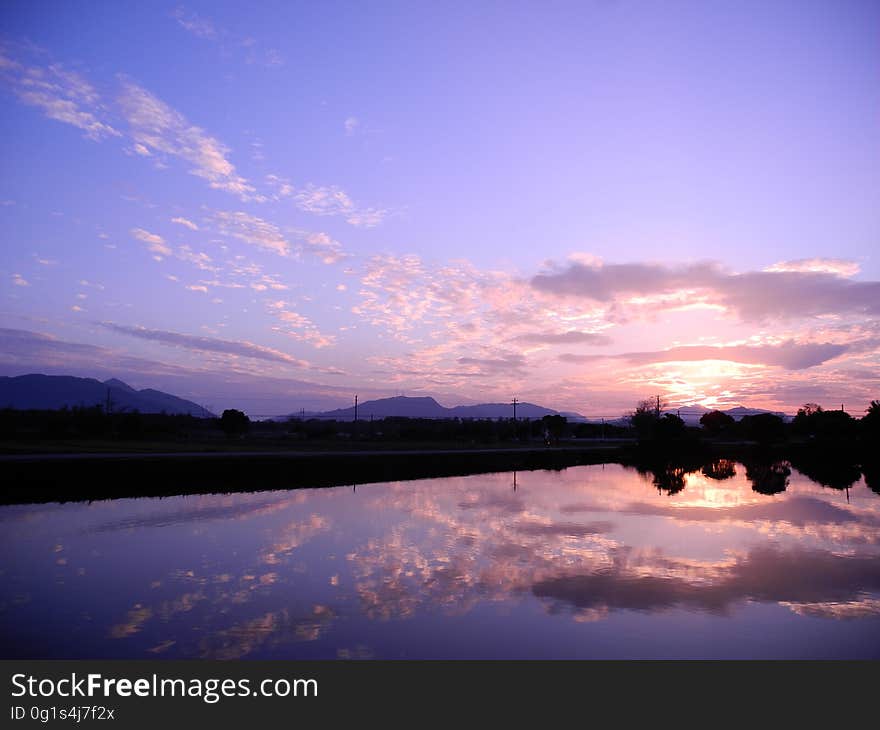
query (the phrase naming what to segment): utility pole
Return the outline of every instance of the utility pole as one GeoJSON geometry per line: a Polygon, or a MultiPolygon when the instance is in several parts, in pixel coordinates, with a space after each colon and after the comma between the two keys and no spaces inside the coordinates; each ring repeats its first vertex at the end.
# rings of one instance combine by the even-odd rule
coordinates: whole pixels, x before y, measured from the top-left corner
{"type": "Polygon", "coordinates": [[[514,397],[512,402],[513,408],[513,420],[516,421],[516,408],[517,402],[518,402],[516,397],[514,397]]]}
{"type": "Polygon", "coordinates": [[[358,418],[358,395],[355,395],[354,404],[354,419],[355,423],[357,422],[358,418]]]}

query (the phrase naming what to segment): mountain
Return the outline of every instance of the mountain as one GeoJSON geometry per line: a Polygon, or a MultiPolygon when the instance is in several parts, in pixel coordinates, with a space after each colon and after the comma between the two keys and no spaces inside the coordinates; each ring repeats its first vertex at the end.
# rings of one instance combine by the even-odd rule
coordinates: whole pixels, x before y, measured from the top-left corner
{"type": "MultiPolygon", "coordinates": [[[[441,405],[432,397],[414,397],[399,396],[362,402],[358,407],[358,419],[394,417],[423,418],[459,418],[484,419],[509,418],[513,416],[513,406],[509,403],[490,403],[448,408],[441,405]]],[[[557,415],[558,411],[530,403],[518,402],[516,408],[517,418],[540,418],[546,415],[557,415]]],[[[354,406],[325,412],[306,414],[311,417],[341,420],[354,420],[354,410],[354,406]]],[[[578,414],[564,414],[571,418],[584,418],[578,414]]],[[[294,413],[290,417],[299,417],[300,414],[294,413]]]]}
{"type": "MultiPolygon", "coordinates": [[[[684,420],[687,425],[700,425],[700,418],[706,413],[711,412],[716,409],[710,409],[700,405],[690,405],[675,409],[671,409],[664,411],[664,415],[667,413],[678,415],[684,420]]],[[[743,417],[768,413],[782,418],[787,421],[792,419],[785,413],[741,406],[736,406],[725,410],[718,409],[723,413],[729,415],[737,421],[741,420],[743,417]]]]}
{"type": "Polygon", "coordinates": [[[151,389],[137,390],[115,378],[102,382],[96,379],[67,376],[52,376],[32,374],[14,377],[0,377],[0,408],[7,407],[18,409],[59,409],[65,407],[106,405],[109,393],[112,411],[138,411],[146,413],[188,414],[204,418],[215,417],[212,413],[195,403],[163,392],[151,389]]]}
{"type": "MultiPolygon", "coordinates": [[[[673,414],[679,416],[689,426],[700,426],[700,418],[705,414],[716,410],[697,404],[663,410],[661,415],[673,414]]],[[[792,417],[782,412],[740,406],[736,406],[729,409],[717,409],[738,421],[746,416],[768,413],[779,416],[786,421],[791,421],[792,417]]],[[[629,426],[629,417],[625,415],[615,419],[603,419],[606,424],[621,426],[629,426]]],[[[587,419],[591,423],[600,423],[602,419],[587,419]]]]}
{"type": "Polygon", "coordinates": [[[763,409],[754,408],[750,408],[742,406],[738,406],[725,410],[724,412],[732,417],[737,421],[746,416],[750,416],[764,414],[770,414],[778,416],[787,421],[790,421],[792,417],[783,412],[771,411],[763,409]]]}

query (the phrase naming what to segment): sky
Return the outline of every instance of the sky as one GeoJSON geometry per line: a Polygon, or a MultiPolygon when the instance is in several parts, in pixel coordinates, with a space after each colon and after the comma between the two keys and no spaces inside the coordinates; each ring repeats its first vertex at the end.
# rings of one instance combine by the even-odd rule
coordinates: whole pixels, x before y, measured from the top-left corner
{"type": "Polygon", "coordinates": [[[880,387],[880,3],[845,0],[667,2],[633,1],[422,3],[398,2],[56,2],[3,0],[0,17],[0,376],[40,372],[124,380],[136,388],[156,387],[210,407],[266,415],[330,408],[378,397],[431,395],[444,405],[521,400],[592,417],[617,417],[656,393],[672,406],[698,403],[713,409],[741,404],[793,412],[806,401],[862,414],[880,387]]]}

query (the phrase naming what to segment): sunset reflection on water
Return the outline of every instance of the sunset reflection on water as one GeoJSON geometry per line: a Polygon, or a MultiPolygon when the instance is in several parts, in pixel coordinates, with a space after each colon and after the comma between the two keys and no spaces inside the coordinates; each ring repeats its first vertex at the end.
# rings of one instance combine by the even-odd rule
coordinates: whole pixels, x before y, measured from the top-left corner
{"type": "Polygon", "coordinates": [[[880,648],[880,498],[859,481],[849,490],[826,489],[784,464],[761,472],[733,462],[717,462],[675,477],[674,489],[654,474],[611,464],[545,471],[506,473],[310,490],[0,507],[0,643],[5,657],[306,658],[489,657],[879,657],[880,648]]]}

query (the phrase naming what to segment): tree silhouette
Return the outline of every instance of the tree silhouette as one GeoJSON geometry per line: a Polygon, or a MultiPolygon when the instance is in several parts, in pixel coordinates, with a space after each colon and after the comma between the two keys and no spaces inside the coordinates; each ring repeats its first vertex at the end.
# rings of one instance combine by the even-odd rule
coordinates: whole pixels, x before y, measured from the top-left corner
{"type": "Polygon", "coordinates": [[[735,462],[727,459],[717,459],[704,465],[701,471],[706,477],[720,481],[736,476],[735,462]]]}
{"type": "Polygon", "coordinates": [[[567,419],[559,414],[555,414],[553,415],[545,415],[541,420],[546,431],[552,439],[557,444],[567,424],[567,419]]]}
{"type": "Polygon", "coordinates": [[[880,401],[876,400],[872,400],[870,405],[866,412],[866,414],[860,421],[861,431],[867,436],[874,438],[880,437],[880,401]]]}
{"type": "Polygon", "coordinates": [[[780,461],[771,463],[761,462],[751,462],[746,465],[746,478],[751,482],[753,491],[767,495],[771,495],[784,492],[788,486],[791,470],[787,462],[780,461]]]}
{"type": "Polygon", "coordinates": [[[785,425],[783,419],[776,415],[769,413],[763,413],[750,416],[745,416],[741,419],[740,424],[741,429],[745,432],[746,437],[765,445],[781,439],[785,433],[785,425]]]}
{"type": "Polygon", "coordinates": [[[640,439],[651,439],[656,435],[657,425],[660,419],[661,409],[667,404],[661,403],[659,395],[655,397],[643,400],[638,403],[636,409],[630,416],[630,423],[635,430],[640,439]]]}
{"type": "Polygon", "coordinates": [[[709,435],[716,436],[727,431],[732,430],[736,422],[734,418],[728,414],[717,410],[704,414],[700,419],[700,423],[709,435]]]}
{"type": "Polygon", "coordinates": [[[248,431],[250,426],[250,420],[243,412],[235,409],[226,409],[222,414],[220,421],[220,427],[229,438],[238,435],[242,435],[248,431]]]}

